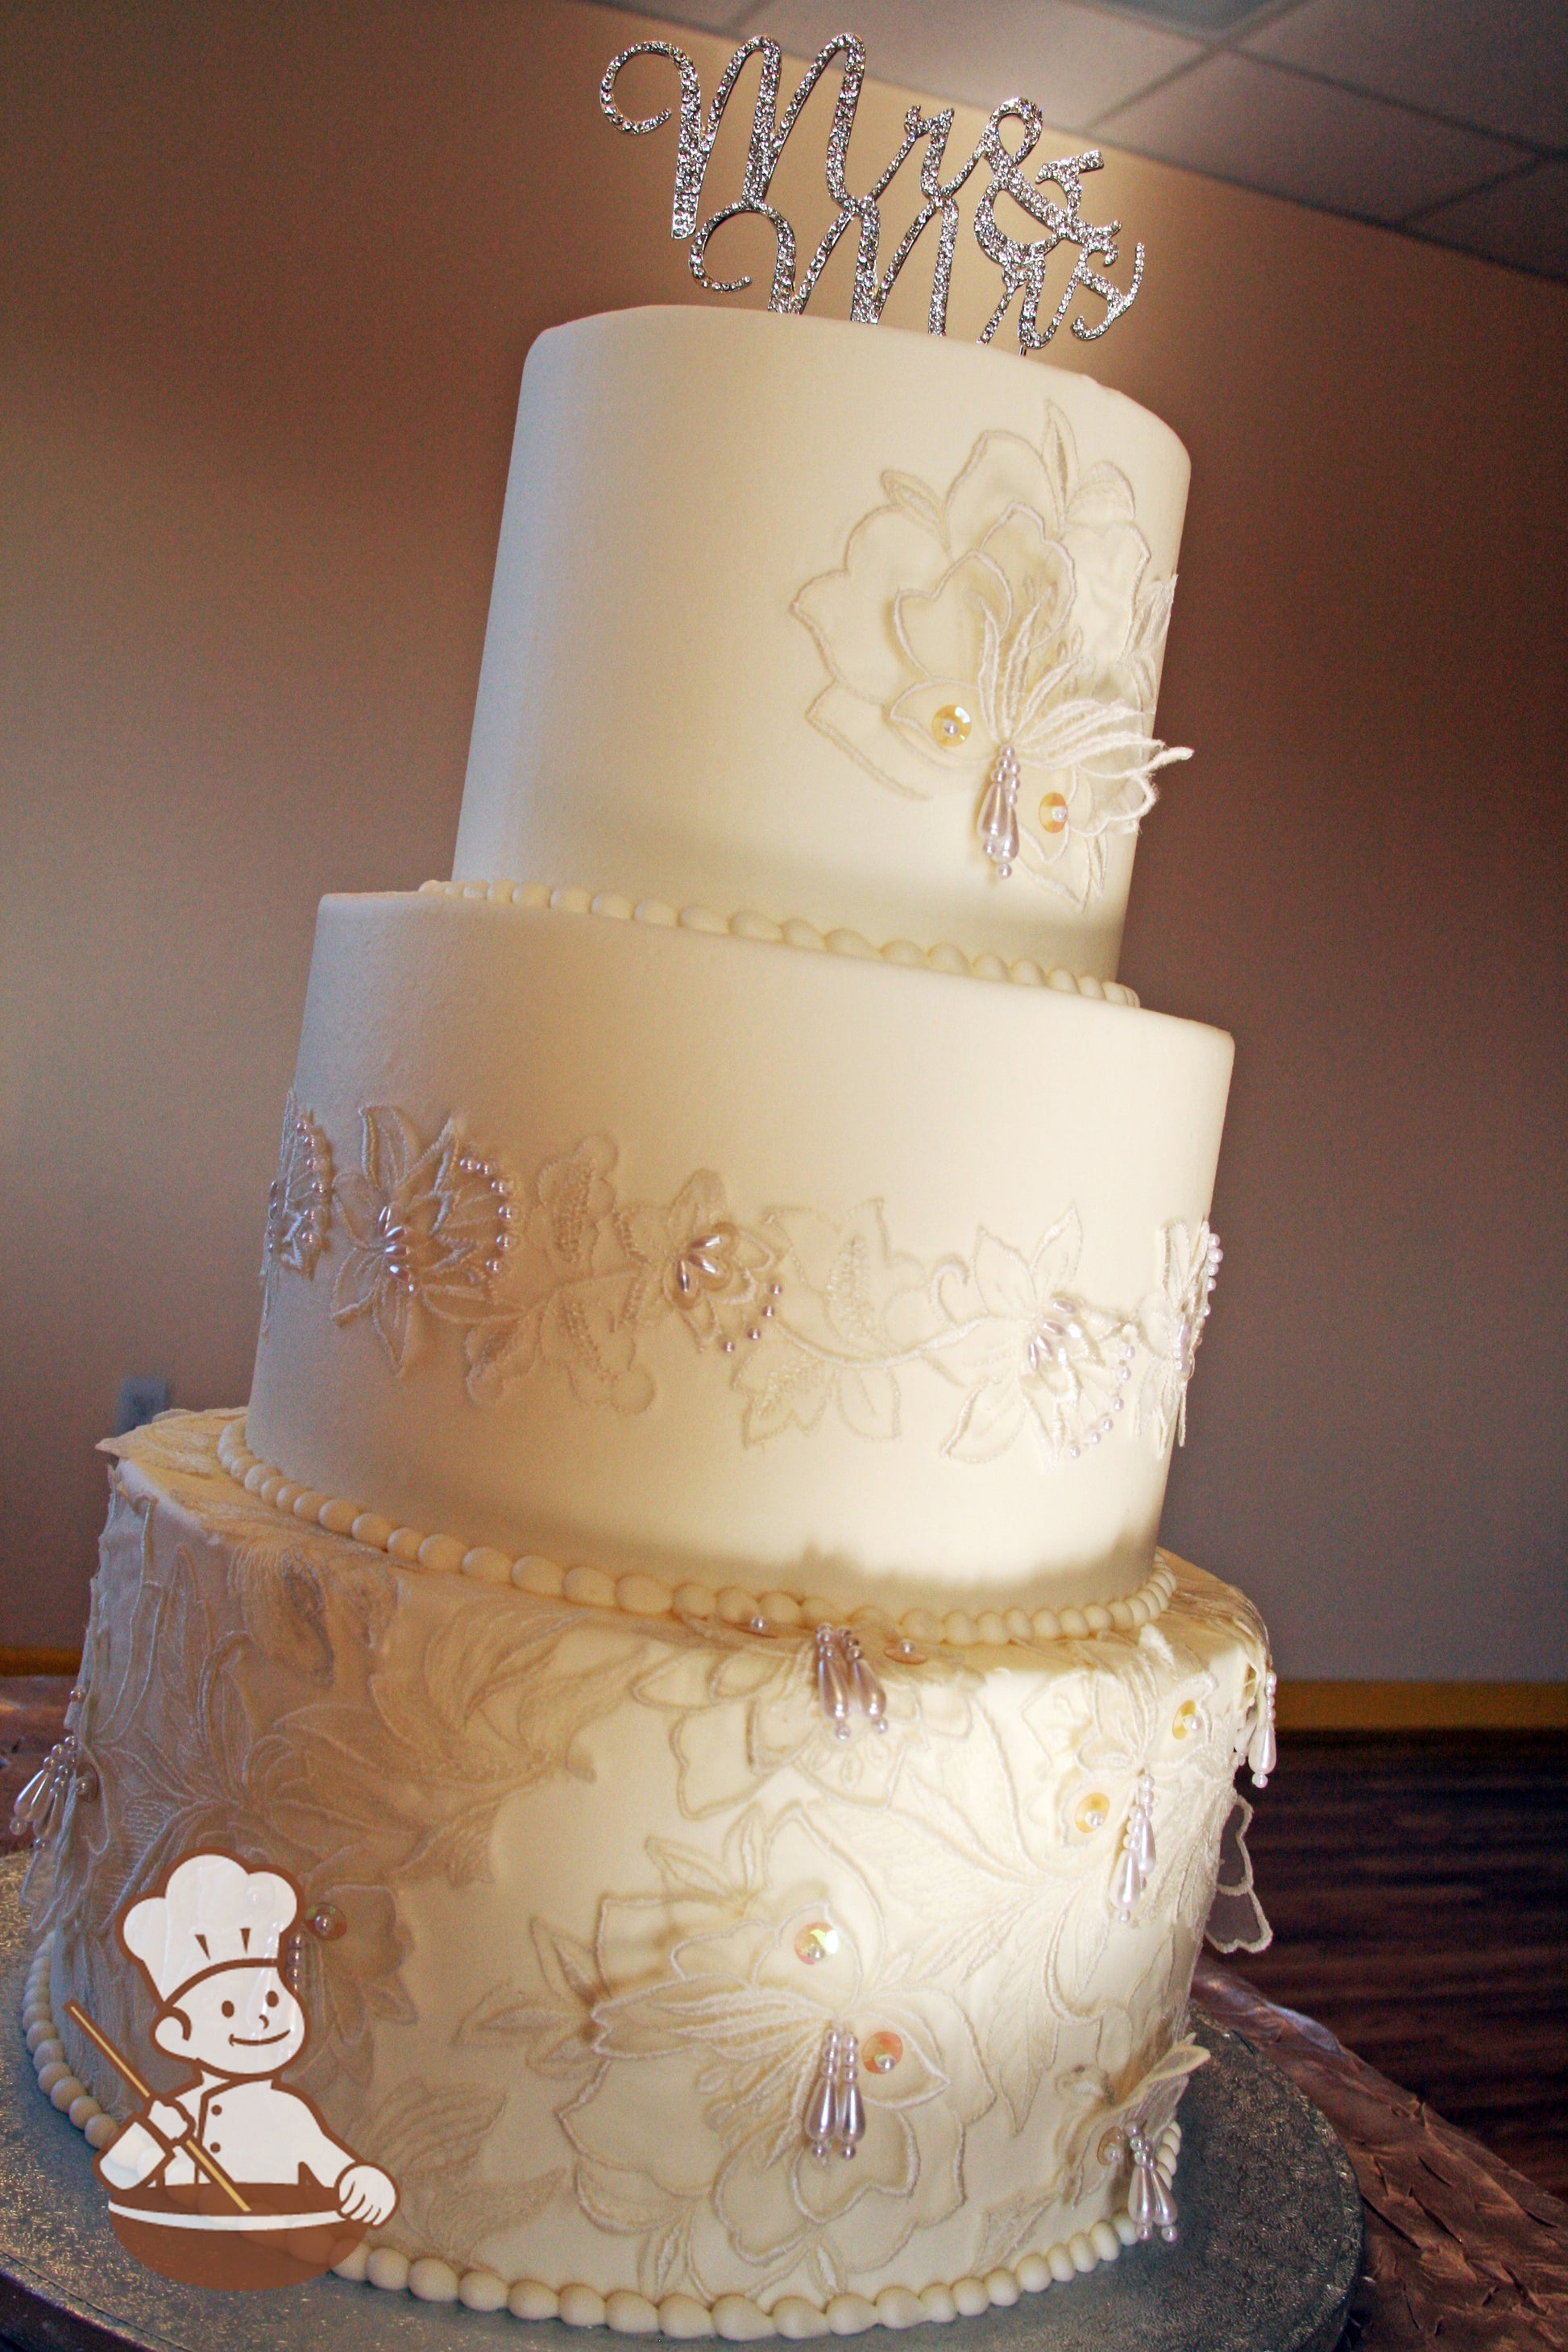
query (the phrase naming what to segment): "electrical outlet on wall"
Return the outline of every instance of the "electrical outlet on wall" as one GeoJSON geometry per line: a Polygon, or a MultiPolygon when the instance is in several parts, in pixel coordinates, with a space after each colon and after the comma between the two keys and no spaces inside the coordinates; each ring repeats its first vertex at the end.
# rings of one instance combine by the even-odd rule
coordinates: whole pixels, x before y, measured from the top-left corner
{"type": "Polygon", "coordinates": [[[121,1381],[119,1390],[113,1434],[123,1435],[152,1420],[170,1408],[172,1398],[172,1381],[166,1376],[130,1376],[121,1381]]]}

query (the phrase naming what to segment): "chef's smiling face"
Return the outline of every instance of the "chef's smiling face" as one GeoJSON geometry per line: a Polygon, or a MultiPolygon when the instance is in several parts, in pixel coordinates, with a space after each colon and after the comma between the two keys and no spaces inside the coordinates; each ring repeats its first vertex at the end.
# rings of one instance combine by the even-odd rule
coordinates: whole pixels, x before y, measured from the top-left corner
{"type": "Polygon", "coordinates": [[[201,1979],[176,1994],[156,2026],[153,2038],[161,2048],[228,2075],[260,2076],[272,2074],[298,2055],[307,2039],[308,2026],[304,2011],[272,1964],[228,1968],[201,1979]]]}

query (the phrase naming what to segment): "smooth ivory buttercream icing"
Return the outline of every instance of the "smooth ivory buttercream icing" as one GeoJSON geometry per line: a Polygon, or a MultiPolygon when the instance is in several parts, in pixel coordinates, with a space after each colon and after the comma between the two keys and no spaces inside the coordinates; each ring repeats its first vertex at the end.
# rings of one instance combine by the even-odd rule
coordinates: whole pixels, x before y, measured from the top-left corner
{"type": "Polygon", "coordinates": [[[216,1459],[224,1416],[174,1414],[113,1447],[120,1457],[72,1730],[99,1779],[41,1859],[33,1900],[51,1953],[28,2015],[58,2104],[124,2113],[124,2090],[64,2011],[76,1999],[120,2047],[147,2049],[151,2005],[109,1933],[114,1912],[180,1853],[211,1842],[291,1870],[310,1905],[338,1906],[347,1932],[305,1949],[300,1984],[316,2035],[290,2077],[318,2098],[331,2126],[399,2180],[400,2208],[356,2267],[416,2289],[585,2319],[607,2315],[671,2333],[803,2334],[947,2315],[1116,2257],[1131,2233],[1117,2130],[1136,2117],[1157,2143],[1199,2050],[1184,2034],[1185,1990],[1213,1895],[1235,1764],[1259,1717],[1267,1660],[1260,1625],[1241,1595],[1184,1568],[1159,1626],[1013,1650],[883,1658],[888,1729],[836,1740],[815,1698],[809,1638],[638,1624],[615,1613],[413,1569],[279,1516],[233,1486],[216,1459]],[[810,2156],[797,2125],[828,2033],[857,2037],[867,2124],[855,2162],[810,2156]],[[1117,1861],[1141,1785],[1147,1788],[1155,1857],[1130,1917],[1112,1900],[1117,1861]]]}
{"type": "Polygon", "coordinates": [[[310,1273],[279,1272],[258,1351],[247,1443],[289,1478],[411,1526],[601,1567],[888,1606],[1079,1604],[1127,1596],[1149,1573],[1176,1415],[1170,1236],[1198,1233],[1209,1205],[1232,1049],[1223,1034],[1123,1005],[787,950],[761,941],[428,895],[323,903],[293,1094],[330,1149],[342,1199],[310,1273]],[[407,1339],[387,1329],[363,1242],[379,1218],[420,1222],[447,1127],[492,1175],[466,1181],[481,1206],[490,1180],[510,1183],[510,1244],[494,1276],[408,1290],[407,1339]],[[738,1312],[700,1282],[685,1312],[674,1293],[681,1260],[713,1225],[729,1227],[738,1312]],[[381,1110],[401,1117],[400,1150],[426,1153],[426,1174],[398,1189],[381,1110]]]}
{"type": "Polygon", "coordinates": [[[140,1982],[113,1958],[114,1915],[181,1854],[211,1846],[291,1870],[333,1934],[300,1947],[315,2038],[300,2076],[335,2128],[399,2183],[396,2213],[343,2267],[378,2287],[621,2332],[797,2337],[954,2318],[1071,2278],[1174,2222],[1181,2088],[1201,2056],[1185,2005],[1205,1921],[1227,1947],[1262,1940],[1232,1775],[1270,1769],[1272,1682],[1261,1625],[1242,1597],[1154,1549],[1163,1494],[1220,1255],[1206,1223],[1232,1056],[1221,1032],[1142,1010],[1113,976],[1136,828],[1171,758],[1152,730],[1188,469],[1164,425],[1084,377],[890,331],[686,310],[594,319],[540,338],[525,374],[453,882],[414,894],[324,901],[265,1232],[262,1330],[247,1412],[170,1416],[108,1449],[119,1455],[79,1686],[37,1793],[26,2031],[44,2089],[101,2147],[123,2099],[66,2003],[144,2051],[140,1982]]]}
{"type": "MultiPolygon", "coordinates": [[[[1072,639],[1083,662],[1034,716],[1037,728],[1068,701],[1121,697],[1152,721],[1189,475],[1185,450],[1163,422],[1088,377],[943,339],[841,322],[683,308],[611,313],[545,332],[531,347],[524,374],[454,868],[458,879],[547,873],[591,889],[785,915],[928,946],[941,940],[1113,979],[1135,841],[1126,830],[1099,835],[1108,863],[1103,888],[1081,900],[1079,871],[1000,881],[974,835],[988,740],[979,698],[982,605],[1016,631],[1031,597],[1040,618],[1036,669],[1043,677],[1072,639]],[[973,722],[964,740],[939,743],[931,722],[951,706],[973,722]]],[[[1063,778],[1044,771],[1025,795],[1025,818],[1063,778]]]]}

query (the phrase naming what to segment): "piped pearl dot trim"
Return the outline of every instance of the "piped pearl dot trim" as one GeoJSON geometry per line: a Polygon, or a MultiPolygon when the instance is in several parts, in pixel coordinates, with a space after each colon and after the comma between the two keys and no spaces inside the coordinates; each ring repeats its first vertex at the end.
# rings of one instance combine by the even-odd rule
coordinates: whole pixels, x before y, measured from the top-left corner
{"type": "Polygon", "coordinates": [[[870,1605],[849,1612],[818,1594],[798,1597],[773,1589],[756,1595],[733,1586],[717,1591],[691,1581],[673,1587],[646,1573],[614,1576],[594,1565],[562,1565],[535,1555],[516,1556],[491,1547],[468,1545],[458,1537],[405,1527],[356,1503],[295,1482],[247,1449],[243,1414],[226,1423],[216,1444],[219,1462],[231,1477],[272,1508],[385,1553],[405,1567],[451,1573],[647,1621],[671,1618],[686,1622],[713,1620],[765,1635],[847,1622],[857,1632],[892,1641],[959,1649],[1007,1646],[1136,1631],[1161,1616],[1176,1587],[1176,1573],[1161,1552],[1147,1580],[1129,1598],[1076,1607],[935,1612],[915,1609],[898,1616],[870,1605]]]}
{"type": "Polygon", "coordinates": [[[53,2013],[49,1977],[52,1943],[47,1940],[32,1959],[25,1982],[21,2012],[21,2027],[42,2092],[85,2137],[95,2151],[102,2149],[120,2132],[120,2122],[101,2106],[71,2070],[53,2013]]]}
{"type": "MultiPolygon", "coordinates": [[[[1118,2259],[1123,2248],[1136,2242],[1137,2230],[1125,2210],[1041,2252],[1025,2254],[1015,2265],[922,2288],[889,2286],[873,2298],[843,2293],[821,2306],[801,2296],[781,2296],[766,2309],[748,2296],[731,2293],[710,2303],[677,2293],[657,2302],[626,2289],[605,2293],[572,2282],[555,2288],[529,2278],[510,2283],[489,2269],[460,2270],[439,2257],[410,2257],[387,2244],[362,2245],[337,2268],[337,2275],[392,2292],[406,2291],[419,2299],[490,2312],[505,2309],[522,2321],[558,2318],[568,2326],[679,2338],[715,2337],[742,2342],[774,2336],[798,2340],[952,2320],[1016,2305],[1023,2294],[1036,2294],[1118,2259]]],[[[1156,2168],[1168,2188],[1173,2182],[1182,2135],[1173,2120],[1156,2142],[1156,2168]]]]}
{"type": "Polygon", "coordinates": [[[1140,1005],[1136,992],[1122,984],[1021,959],[1009,962],[989,951],[972,957],[952,942],[925,948],[904,939],[876,945],[850,928],[825,931],[799,917],[780,921],[749,909],[727,917],[697,904],[680,908],[653,898],[634,902],[621,895],[537,882],[431,879],[421,885],[421,894],[606,918],[787,945],[805,950],[1069,993],[1133,1009],[1140,1005]]]}
{"type": "MultiPolygon", "coordinates": [[[[338,2276],[434,2303],[458,2303],[479,2312],[506,2311],[528,2322],[555,2317],[573,2326],[606,2326],[616,2332],[744,2341],[776,2336],[794,2339],[859,2333],[878,2325],[895,2328],[977,2315],[1116,2260],[1138,2233],[1126,2210],[1040,2253],[1025,2254],[1014,2266],[921,2289],[889,2286],[873,2298],[841,2294],[821,2307],[797,2295],[781,2297],[766,2310],[747,2296],[726,2294],[709,2305],[679,2293],[655,2302],[625,2289],[604,2294],[585,2284],[568,2283],[556,2289],[531,2279],[510,2282],[487,2268],[459,2269],[438,2256],[411,2256],[388,2244],[362,2242],[335,2270],[338,2276]]],[[[70,2071],[54,2017],[50,1987],[50,1939],[35,1955],[26,1977],[20,2022],[42,2091],[98,2151],[109,2144],[121,2127],[70,2071]]],[[[1156,2141],[1156,2168],[1168,2188],[1173,2183],[1182,2135],[1173,2119],[1156,2141]]]]}
{"type": "MultiPolygon", "coordinates": [[[[389,2244],[363,2242],[336,2269],[336,2276],[434,2303],[460,2305],[481,2313],[504,2310],[524,2321],[557,2318],[574,2327],[606,2326],[614,2332],[744,2341],[776,2336],[795,2339],[859,2333],[879,2325],[894,2328],[975,2315],[1114,2261],[1138,2234],[1125,2210],[1041,2253],[1025,2254],[1015,2265],[916,2291],[900,2285],[885,2288],[874,2298],[841,2294],[821,2307],[799,2296],[782,2296],[766,2310],[747,2296],[726,2294],[709,2305],[687,2294],[672,2294],[657,2302],[623,2289],[605,2294],[583,2284],[568,2283],[555,2288],[530,2279],[510,2281],[486,2268],[459,2269],[439,2256],[411,2256],[389,2244]]],[[[46,1941],[28,1966],[20,2021],[41,2090],[99,2151],[121,2127],[71,2074],[54,2019],[49,1981],[51,1942],[46,1941]]],[[[1173,2182],[1182,2135],[1173,2120],[1156,2142],[1156,2168],[1168,2188],[1173,2182]]]]}

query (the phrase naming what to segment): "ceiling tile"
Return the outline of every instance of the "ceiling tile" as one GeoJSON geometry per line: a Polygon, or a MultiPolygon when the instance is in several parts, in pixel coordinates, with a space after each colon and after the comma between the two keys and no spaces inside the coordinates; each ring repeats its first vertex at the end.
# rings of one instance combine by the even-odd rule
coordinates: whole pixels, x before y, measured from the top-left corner
{"type": "Polygon", "coordinates": [[[1305,0],[1282,18],[1244,39],[1247,52],[1306,68],[1348,84],[1507,136],[1552,146],[1568,143],[1568,10],[1562,0],[1305,0]]]}
{"type": "Polygon", "coordinates": [[[1233,52],[1217,52],[1188,74],[1099,121],[1095,130],[1109,142],[1202,173],[1367,219],[1394,223],[1416,209],[1464,192],[1526,160],[1526,152],[1233,52]]]}
{"type": "Polygon", "coordinates": [[[1568,279],[1568,161],[1549,161],[1504,183],[1424,215],[1415,225],[1419,234],[1491,259],[1561,279],[1568,279]]]}
{"type": "Polygon", "coordinates": [[[1260,15],[1272,0],[1115,0],[1115,5],[1154,18],[1175,28],[1220,37],[1231,33],[1247,19],[1260,15]]]}
{"type": "Polygon", "coordinates": [[[989,110],[1016,93],[1034,100],[1052,129],[1076,130],[1204,53],[1200,46],[1157,28],[1062,0],[998,0],[984,7],[933,7],[927,0],[770,0],[772,5],[753,6],[743,20],[744,32],[767,32],[795,55],[812,55],[847,22],[867,45],[868,70],[879,79],[989,110]]]}
{"type": "MultiPolygon", "coordinates": [[[[684,26],[721,33],[730,31],[739,16],[747,13],[747,0],[677,0],[674,5],[668,5],[668,0],[654,0],[647,13],[656,16],[658,26],[684,26]]],[[[599,0],[599,5],[620,5],[623,0],[599,0]]]]}

